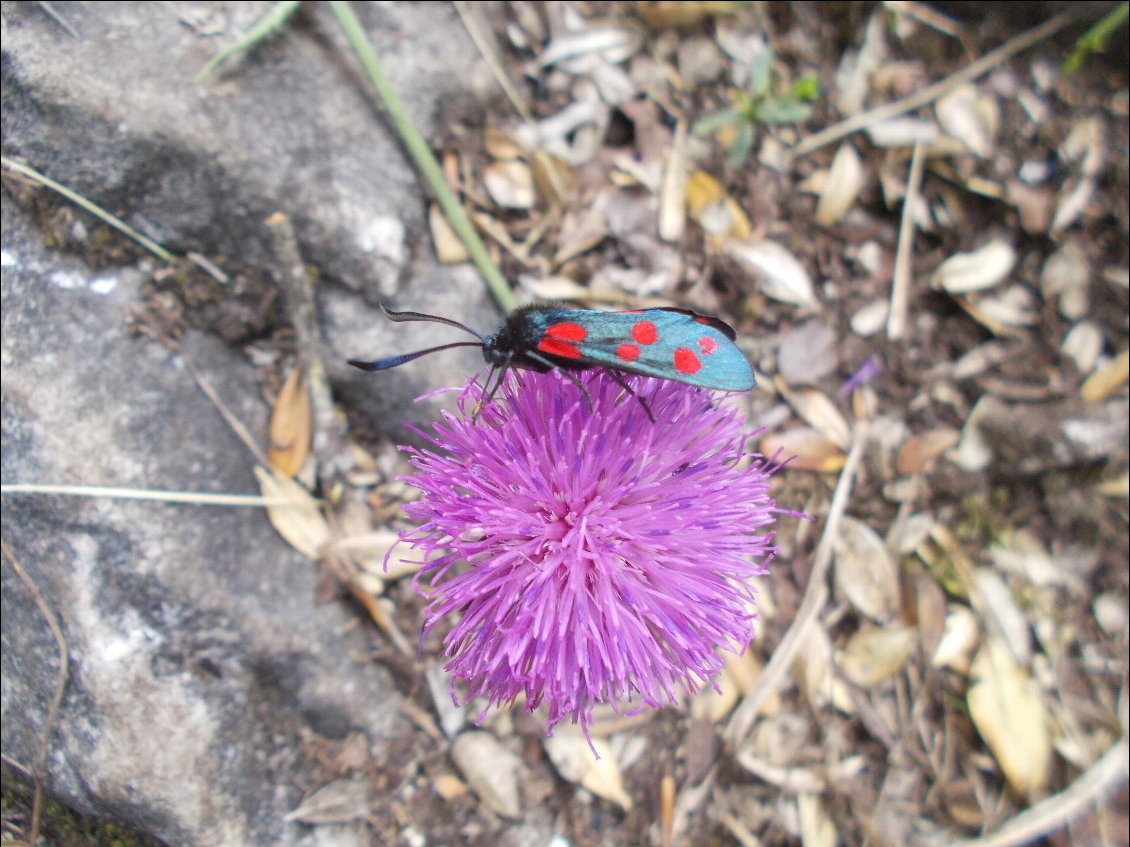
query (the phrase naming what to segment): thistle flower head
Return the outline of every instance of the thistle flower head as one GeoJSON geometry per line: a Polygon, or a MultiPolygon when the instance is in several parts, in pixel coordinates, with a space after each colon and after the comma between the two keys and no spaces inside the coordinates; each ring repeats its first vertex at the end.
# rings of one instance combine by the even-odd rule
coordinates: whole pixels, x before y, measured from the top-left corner
{"type": "Polygon", "coordinates": [[[426,449],[405,448],[416,471],[403,479],[423,493],[404,509],[420,525],[403,538],[425,554],[416,587],[428,598],[424,633],[450,617],[454,624],[443,643],[453,683],[465,683],[470,697],[485,697],[489,707],[525,696],[527,711],[545,705],[549,729],[566,716],[587,731],[595,703],[624,702],[659,707],[708,684],[723,667],[718,650],[744,651],[753,634],[753,591],[748,578],[761,574],[773,554],[771,525],[777,510],[768,492],[771,463],[746,451],[749,437],[740,415],[712,393],[671,381],[626,375],[626,383],[645,400],[655,419],[606,372],[597,368],[576,374],[576,382],[558,372],[511,371],[494,400],[479,411],[483,391],[474,379],[462,390],[455,412],[435,424],[426,449]]]}

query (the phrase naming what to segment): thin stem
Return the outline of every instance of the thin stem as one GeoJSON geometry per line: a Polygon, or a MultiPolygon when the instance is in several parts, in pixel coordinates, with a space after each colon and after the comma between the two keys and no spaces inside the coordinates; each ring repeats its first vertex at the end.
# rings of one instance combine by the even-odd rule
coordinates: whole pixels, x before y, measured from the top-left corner
{"type": "Polygon", "coordinates": [[[381,70],[377,57],[349,4],[343,0],[332,0],[329,4],[346,36],[383,103],[393,124],[452,227],[466,246],[470,257],[501,309],[508,312],[517,307],[517,300],[508,282],[492,261],[487,250],[459,202],[447,186],[441,168],[424,139],[409,118],[402,102],[381,70]]]}

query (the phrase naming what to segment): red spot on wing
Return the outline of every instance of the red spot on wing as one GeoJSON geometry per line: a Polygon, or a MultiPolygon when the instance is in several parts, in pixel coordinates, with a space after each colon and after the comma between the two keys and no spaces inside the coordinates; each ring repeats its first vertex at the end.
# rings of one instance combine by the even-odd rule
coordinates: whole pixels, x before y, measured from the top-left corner
{"type": "Polygon", "coordinates": [[[643,320],[635,323],[632,328],[631,333],[632,338],[639,344],[644,345],[654,344],[658,337],[657,329],[654,323],[650,321],[643,320]]]}
{"type": "Polygon", "coordinates": [[[692,349],[679,347],[674,351],[673,360],[673,364],[676,371],[680,373],[689,375],[698,372],[701,368],[701,362],[692,349]]]}
{"type": "Polygon", "coordinates": [[[539,341],[537,347],[540,352],[563,358],[575,359],[579,359],[583,356],[578,349],[571,341],[556,337],[545,337],[539,341]]]}
{"type": "Polygon", "coordinates": [[[630,362],[636,361],[639,357],[641,352],[639,347],[633,344],[629,344],[625,343],[618,346],[616,353],[617,358],[623,361],[630,362]]]}
{"type": "Polygon", "coordinates": [[[575,342],[584,340],[587,335],[587,330],[582,326],[576,323],[570,322],[561,322],[547,327],[544,334],[551,337],[575,342]]]}
{"type": "Polygon", "coordinates": [[[698,341],[698,345],[700,352],[704,355],[710,355],[716,351],[718,347],[718,343],[713,337],[703,335],[698,341]]]}

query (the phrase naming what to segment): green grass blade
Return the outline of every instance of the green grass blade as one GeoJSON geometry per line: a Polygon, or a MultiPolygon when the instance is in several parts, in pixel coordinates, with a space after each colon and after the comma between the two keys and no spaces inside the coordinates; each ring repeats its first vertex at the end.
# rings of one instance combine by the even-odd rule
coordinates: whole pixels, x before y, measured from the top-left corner
{"type": "Polygon", "coordinates": [[[285,24],[300,5],[300,0],[285,0],[276,4],[245,33],[238,41],[214,56],[201,70],[196,76],[197,81],[204,79],[230,57],[248,51],[261,41],[265,39],[285,24]]]}

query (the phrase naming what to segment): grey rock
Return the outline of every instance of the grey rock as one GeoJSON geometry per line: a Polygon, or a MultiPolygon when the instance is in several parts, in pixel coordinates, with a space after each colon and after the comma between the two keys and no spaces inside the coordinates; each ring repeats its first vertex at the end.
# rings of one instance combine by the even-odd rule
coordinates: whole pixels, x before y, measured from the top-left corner
{"type": "MultiPolygon", "coordinates": [[[[407,401],[422,390],[460,382],[482,359],[470,348],[375,378],[346,368],[344,360],[441,343],[434,325],[389,325],[371,303],[434,311],[491,331],[498,320],[478,282],[465,270],[436,267],[424,225],[425,195],[324,6],[304,7],[297,20],[215,78],[193,81],[203,64],[267,9],[263,3],[75,3],[56,5],[80,36],[75,40],[35,4],[3,3],[3,151],[79,191],[176,252],[198,251],[214,260],[263,269],[271,258],[265,217],[280,210],[292,217],[304,259],[318,269],[327,363],[338,395],[381,428],[432,415],[407,401]]],[[[3,537],[61,621],[72,661],[64,702],[50,745],[47,785],[51,793],[84,813],[112,817],[176,845],[294,845],[366,843],[363,823],[314,828],[284,819],[324,778],[302,752],[310,737],[364,733],[373,760],[405,766],[397,688],[381,666],[359,660],[374,636],[343,603],[314,604],[317,568],[281,542],[260,510],[4,494],[3,537]]],[[[56,482],[255,494],[253,459],[193,383],[181,359],[154,343],[131,338],[125,324],[148,265],[91,270],[72,257],[53,252],[6,192],[3,205],[2,473],[4,482],[56,482]]],[[[428,137],[437,122],[483,100],[488,75],[449,8],[432,4],[355,5],[417,127],[428,137]]],[[[30,767],[59,670],[55,642],[29,592],[6,561],[3,568],[2,743],[5,755],[30,767]]],[[[250,361],[212,336],[189,333],[182,348],[257,438],[263,439],[266,412],[250,361]]]]}

